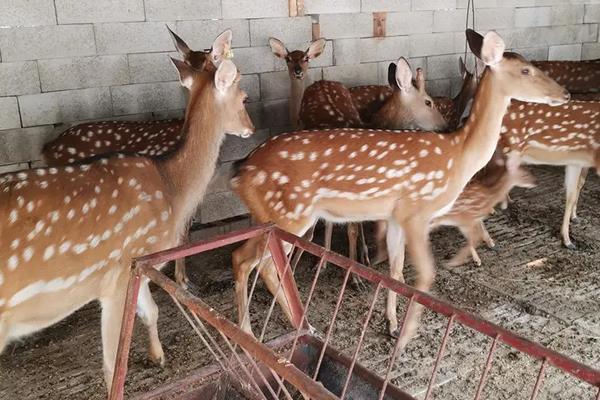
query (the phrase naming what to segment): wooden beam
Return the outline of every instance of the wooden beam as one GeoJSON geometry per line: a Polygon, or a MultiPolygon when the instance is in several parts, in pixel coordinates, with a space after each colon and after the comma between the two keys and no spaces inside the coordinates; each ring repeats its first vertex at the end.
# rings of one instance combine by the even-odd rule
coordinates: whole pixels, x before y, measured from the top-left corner
{"type": "Polygon", "coordinates": [[[298,13],[297,0],[288,0],[289,15],[290,17],[294,17],[298,16],[298,13]]]}
{"type": "Polygon", "coordinates": [[[315,40],[321,38],[320,27],[320,26],[319,22],[313,22],[312,25],[312,40],[315,40]]]}
{"type": "Polygon", "coordinates": [[[376,37],[385,37],[386,35],[386,19],[387,13],[385,12],[374,12],[373,15],[373,36],[376,37]]]}

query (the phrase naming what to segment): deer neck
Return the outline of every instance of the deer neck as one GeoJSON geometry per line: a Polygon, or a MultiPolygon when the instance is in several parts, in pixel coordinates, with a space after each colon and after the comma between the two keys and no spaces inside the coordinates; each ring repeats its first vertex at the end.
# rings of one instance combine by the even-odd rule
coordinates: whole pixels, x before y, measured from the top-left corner
{"type": "Polygon", "coordinates": [[[289,116],[290,122],[293,128],[299,128],[299,114],[302,100],[305,88],[305,83],[303,79],[290,78],[291,82],[290,94],[289,109],[289,116]]]}
{"type": "Polygon", "coordinates": [[[493,72],[487,69],[478,86],[469,118],[463,127],[456,132],[453,140],[458,141],[459,145],[454,147],[459,153],[456,160],[458,173],[463,181],[465,183],[490,160],[496,148],[502,125],[503,118],[510,103],[510,97],[505,94],[501,84],[495,76],[493,72]]]}
{"type": "Polygon", "coordinates": [[[225,136],[221,113],[217,106],[210,86],[188,103],[182,134],[183,138],[180,147],[168,157],[160,161],[158,167],[169,189],[172,206],[178,231],[182,232],[200,204],[216,168],[220,148],[225,136]]]}

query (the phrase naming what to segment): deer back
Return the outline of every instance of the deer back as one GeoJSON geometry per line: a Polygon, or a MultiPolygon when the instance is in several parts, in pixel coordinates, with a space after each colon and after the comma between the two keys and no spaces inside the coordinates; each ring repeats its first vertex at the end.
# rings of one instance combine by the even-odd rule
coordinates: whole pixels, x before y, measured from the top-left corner
{"type": "Polygon", "coordinates": [[[600,92],[600,62],[597,60],[592,60],[588,61],[533,61],[532,63],[572,93],[577,93],[600,92]]]}
{"type": "Polygon", "coordinates": [[[306,88],[302,100],[299,117],[302,127],[306,129],[342,127],[362,127],[363,123],[358,112],[353,103],[351,93],[344,85],[339,82],[321,80],[314,83],[306,88]]]}
{"type": "Polygon", "coordinates": [[[379,85],[364,85],[349,88],[353,103],[361,118],[366,123],[371,123],[373,115],[379,110],[392,95],[393,91],[389,86],[379,85]]]}

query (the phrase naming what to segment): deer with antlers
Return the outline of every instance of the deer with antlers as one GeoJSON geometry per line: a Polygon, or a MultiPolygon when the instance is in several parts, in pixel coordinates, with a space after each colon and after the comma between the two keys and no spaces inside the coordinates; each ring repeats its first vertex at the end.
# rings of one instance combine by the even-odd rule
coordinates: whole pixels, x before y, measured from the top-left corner
{"type": "MultiPolygon", "coordinates": [[[[281,228],[301,236],[319,219],[337,222],[356,222],[368,220],[388,220],[387,240],[393,278],[403,281],[404,239],[417,271],[416,288],[427,292],[434,278],[434,265],[428,242],[428,235],[431,221],[449,211],[465,185],[491,158],[499,138],[502,119],[511,99],[561,105],[569,100],[569,93],[520,56],[513,53],[504,53],[505,43],[493,30],[484,37],[469,29],[466,35],[471,49],[487,66],[479,85],[468,120],[459,130],[448,134],[409,131],[400,133],[394,131],[358,129],[336,129],[289,133],[272,138],[258,148],[242,163],[231,183],[258,222],[275,222],[281,228]]],[[[248,241],[233,253],[233,266],[240,323],[245,330],[251,331],[250,322],[244,317],[247,309],[247,286],[249,273],[260,264],[259,273],[273,293],[278,286],[278,279],[269,256],[263,253],[265,237],[259,237],[248,241]]],[[[416,330],[421,308],[417,305],[409,310],[400,343],[403,347],[416,330]]],[[[386,313],[391,335],[397,335],[396,295],[389,293],[386,313]]],[[[291,312],[284,293],[276,298],[288,318],[291,312]]]]}
{"type": "MultiPolygon", "coordinates": [[[[61,166],[101,155],[114,153],[135,154],[152,157],[160,157],[170,153],[179,145],[184,121],[178,119],[157,121],[102,121],[76,125],[66,130],[51,142],[46,143],[42,151],[42,157],[48,166],[61,166]]],[[[177,49],[183,58],[185,63],[195,70],[200,72],[205,70],[214,72],[222,60],[227,56],[231,49],[232,31],[228,29],[221,33],[214,41],[211,49],[204,51],[194,51],[174,32],[167,26],[177,49]]],[[[185,259],[178,259],[175,264],[175,279],[182,286],[188,285],[189,281],[185,271],[185,259]]]]}
{"type": "Polygon", "coordinates": [[[290,82],[289,116],[290,124],[294,130],[300,128],[299,116],[300,108],[305,89],[307,73],[310,61],[320,56],[324,50],[326,45],[326,40],[322,38],[316,40],[311,43],[306,51],[296,50],[290,52],[286,47],[283,42],[278,39],[271,37],[269,40],[269,44],[274,55],[279,58],[285,60],[288,70],[290,82]]]}
{"type": "MultiPolygon", "coordinates": [[[[131,262],[134,257],[166,249],[179,243],[215,169],[220,147],[226,133],[246,137],[254,132],[254,127],[244,107],[245,94],[239,87],[240,74],[231,60],[223,60],[215,71],[198,72],[185,62],[173,59],[182,83],[190,92],[184,125],[182,142],[177,150],[166,156],[152,159],[140,156],[112,156],[86,164],[34,169],[0,176],[0,315],[0,351],[11,341],[46,327],[64,318],[88,302],[99,300],[102,306],[102,338],[105,381],[110,389],[131,262]]],[[[158,310],[145,280],[139,290],[138,313],[150,332],[150,359],[162,364],[164,356],[157,330],[158,310]]]]}

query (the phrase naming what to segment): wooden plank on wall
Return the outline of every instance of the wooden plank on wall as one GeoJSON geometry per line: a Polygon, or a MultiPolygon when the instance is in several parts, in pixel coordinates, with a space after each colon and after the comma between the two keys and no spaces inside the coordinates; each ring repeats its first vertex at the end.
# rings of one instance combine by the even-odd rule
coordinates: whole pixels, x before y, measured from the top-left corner
{"type": "Polygon", "coordinates": [[[320,27],[320,26],[319,22],[313,22],[312,25],[312,39],[313,41],[317,39],[321,38],[320,27]]]}
{"type": "Polygon", "coordinates": [[[288,0],[289,14],[290,17],[303,16],[304,14],[304,0],[288,0]]]}
{"type": "Polygon", "coordinates": [[[386,19],[387,13],[385,12],[374,12],[373,15],[373,36],[376,37],[385,37],[386,35],[386,19]]]}

